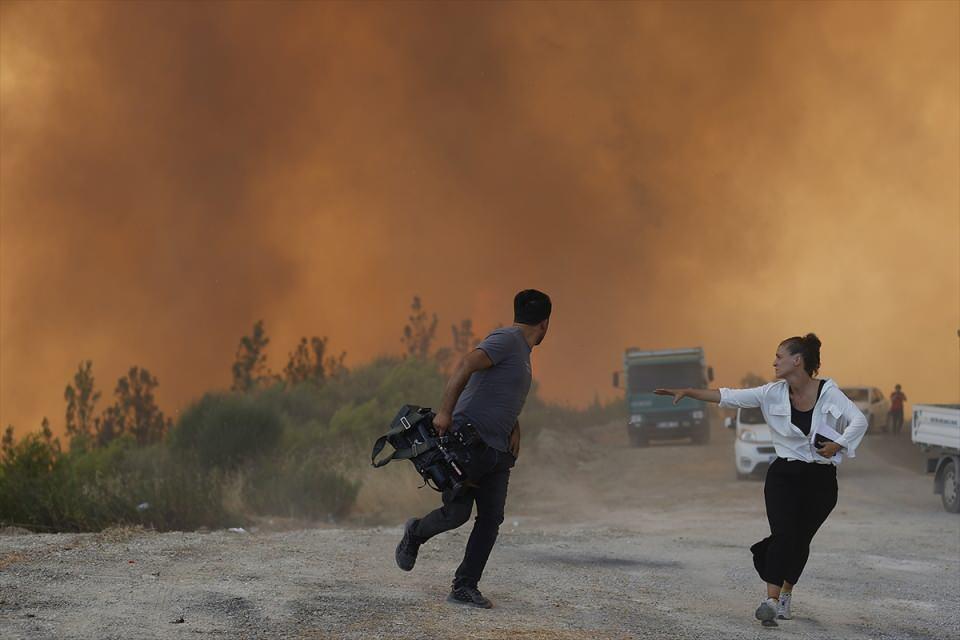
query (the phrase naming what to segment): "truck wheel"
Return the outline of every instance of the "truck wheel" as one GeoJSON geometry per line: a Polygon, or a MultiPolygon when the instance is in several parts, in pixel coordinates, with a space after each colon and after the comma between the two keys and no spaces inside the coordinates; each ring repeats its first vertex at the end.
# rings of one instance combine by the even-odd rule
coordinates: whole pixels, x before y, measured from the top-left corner
{"type": "Polygon", "coordinates": [[[958,473],[957,466],[952,460],[946,462],[942,468],[941,475],[943,482],[942,502],[945,510],[952,513],[960,513],[960,486],[958,486],[958,473]]]}

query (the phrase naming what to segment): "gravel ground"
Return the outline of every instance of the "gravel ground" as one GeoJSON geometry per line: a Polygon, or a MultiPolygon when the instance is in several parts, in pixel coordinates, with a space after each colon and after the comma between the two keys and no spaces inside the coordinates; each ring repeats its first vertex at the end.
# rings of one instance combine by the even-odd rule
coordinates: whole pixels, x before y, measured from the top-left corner
{"type": "Polygon", "coordinates": [[[904,438],[869,436],[858,457],[840,468],[840,503],[816,538],[807,569],[794,595],[795,618],[774,629],[761,628],[751,615],[764,590],[752,567],[748,546],[767,534],[760,482],[734,480],[731,433],[717,431],[709,446],[675,444],[639,449],[626,448],[622,427],[613,425],[585,430],[575,439],[547,431],[522,456],[512,479],[506,519],[481,587],[497,606],[488,611],[446,605],[444,599],[470,527],[435,538],[423,548],[416,568],[409,574],[396,569],[392,556],[407,511],[429,505],[435,496],[413,490],[415,475],[406,465],[370,478],[403,479],[400,507],[383,511],[384,495],[362,497],[359,520],[387,519],[391,526],[348,526],[277,531],[160,533],[118,528],[97,534],[0,534],[0,638],[274,638],[514,638],[518,639],[671,638],[960,638],[960,517],[944,512],[923,469],[923,456],[904,438]],[[558,464],[575,440],[576,461],[558,464]]]}

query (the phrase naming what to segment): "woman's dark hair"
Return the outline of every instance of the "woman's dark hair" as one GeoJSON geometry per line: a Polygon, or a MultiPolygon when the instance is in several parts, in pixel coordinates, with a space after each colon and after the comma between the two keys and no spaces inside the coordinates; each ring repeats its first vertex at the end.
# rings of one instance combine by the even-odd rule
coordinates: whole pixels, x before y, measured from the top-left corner
{"type": "Polygon", "coordinates": [[[816,375],[819,370],[821,361],[820,354],[821,341],[814,333],[809,333],[802,337],[798,336],[791,337],[786,339],[781,342],[781,346],[785,346],[791,355],[799,354],[803,357],[804,369],[811,377],[816,375]]]}

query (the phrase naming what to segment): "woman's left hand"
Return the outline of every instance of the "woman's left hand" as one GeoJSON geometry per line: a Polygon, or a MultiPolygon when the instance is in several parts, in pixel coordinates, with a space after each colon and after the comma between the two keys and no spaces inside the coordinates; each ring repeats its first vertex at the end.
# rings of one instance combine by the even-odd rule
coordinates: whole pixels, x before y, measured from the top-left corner
{"type": "Polygon", "coordinates": [[[826,458],[831,458],[843,448],[842,446],[834,442],[827,442],[819,449],[817,449],[817,453],[822,456],[826,458]]]}

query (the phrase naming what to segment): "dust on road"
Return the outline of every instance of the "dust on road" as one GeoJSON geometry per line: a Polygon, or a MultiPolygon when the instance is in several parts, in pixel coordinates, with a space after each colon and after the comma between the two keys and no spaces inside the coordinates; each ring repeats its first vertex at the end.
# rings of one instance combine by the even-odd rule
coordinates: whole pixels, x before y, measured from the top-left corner
{"type": "Polygon", "coordinates": [[[642,449],[628,448],[621,425],[609,425],[576,432],[546,431],[523,452],[512,479],[506,519],[481,587],[497,606],[490,611],[458,608],[443,602],[462,553],[470,525],[425,544],[413,573],[397,570],[392,558],[404,517],[429,508],[436,494],[414,490],[416,476],[405,464],[370,474],[354,525],[281,531],[160,533],[126,529],[93,534],[0,535],[0,637],[40,639],[177,638],[514,638],[518,639],[657,638],[960,638],[960,518],[942,510],[918,453],[906,439],[869,435],[856,458],[839,469],[840,503],[815,540],[810,561],[794,597],[795,620],[782,622],[778,630],[761,629],[751,615],[764,590],[752,567],[748,546],[767,534],[760,482],[735,480],[730,432],[716,430],[710,446],[660,445],[642,449]]]}

